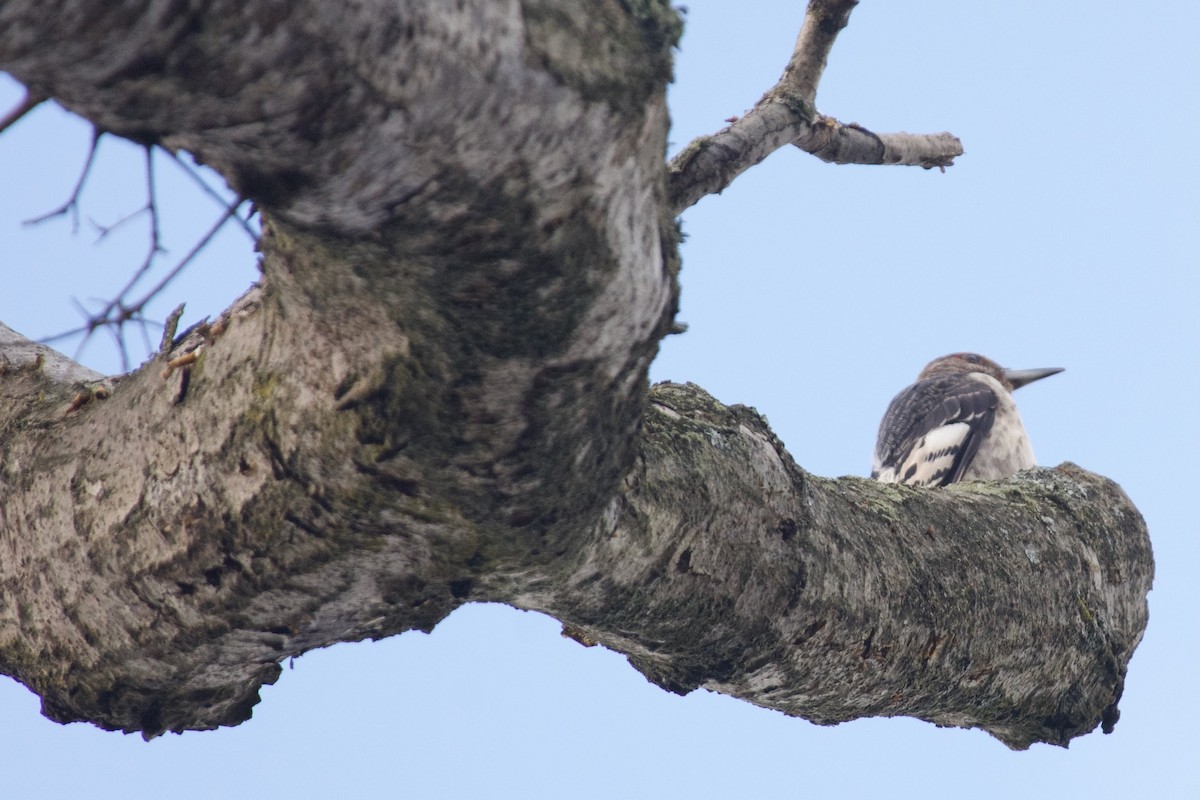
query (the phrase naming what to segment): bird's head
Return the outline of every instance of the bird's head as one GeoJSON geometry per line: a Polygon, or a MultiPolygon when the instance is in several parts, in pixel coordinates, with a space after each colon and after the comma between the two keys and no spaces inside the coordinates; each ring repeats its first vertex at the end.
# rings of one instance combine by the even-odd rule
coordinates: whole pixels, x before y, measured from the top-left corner
{"type": "Polygon", "coordinates": [[[940,357],[927,364],[918,376],[918,380],[949,374],[982,373],[994,378],[1007,388],[1010,392],[1042,378],[1065,371],[1061,368],[1006,369],[990,359],[974,353],[960,352],[940,357]]]}

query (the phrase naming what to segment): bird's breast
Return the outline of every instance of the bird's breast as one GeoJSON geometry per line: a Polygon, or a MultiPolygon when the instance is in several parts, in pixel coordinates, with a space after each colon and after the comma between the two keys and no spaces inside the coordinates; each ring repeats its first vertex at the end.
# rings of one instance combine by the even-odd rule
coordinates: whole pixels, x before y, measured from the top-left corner
{"type": "Polygon", "coordinates": [[[1014,402],[1006,391],[1000,395],[993,425],[987,433],[974,457],[962,475],[962,480],[994,480],[1008,477],[1020,471],[1035,466],[1036,462],[1030,441],[1014,402]]]}

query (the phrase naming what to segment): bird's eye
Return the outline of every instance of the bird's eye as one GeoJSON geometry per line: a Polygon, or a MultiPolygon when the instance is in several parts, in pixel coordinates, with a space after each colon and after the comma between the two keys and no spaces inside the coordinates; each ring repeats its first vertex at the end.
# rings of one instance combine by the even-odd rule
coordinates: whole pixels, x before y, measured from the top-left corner
{"type": "Polygon", "coordinates": [[[966,353],[962,355],[962,359],[970,363],[976,364],[980,363],[980,357],[973,353],[966,353]]]}

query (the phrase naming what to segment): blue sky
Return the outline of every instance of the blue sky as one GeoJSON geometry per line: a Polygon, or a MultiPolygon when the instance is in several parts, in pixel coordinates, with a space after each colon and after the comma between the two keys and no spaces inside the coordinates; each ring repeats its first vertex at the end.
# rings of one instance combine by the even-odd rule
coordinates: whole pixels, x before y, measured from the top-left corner
{"type": "MultiPolygon", "coordinates": [[[[1200,148],[1198,5],[945,2],[860,4],[835,47],[817,100],[822,112],[878,130],[950,131],[962,137],[967,154],[944,174],[908,168],[831,167],[793,149],[780,152],[685,214],[682,320],[690,331],[665,341],[652,377],[697,382],[725,402],[751,404],[765,414],[800,465],[820,475],[866,474],[878,418],[892,396],[933,356],[971,348],[1014,367],[1063,366],[1067,371],[1016,395],[1041,464],[1072,461],[1119,481],[1148,519],[1158,566],[1149,631],[1131,666],[1117,732],[1015,754],[979,731],[945,730],[907,719],[864,720],[827,729],[702,691],[681,699],[654,688],[615,654],[562,639],[554,620],[498,606],[464,607],[434,631],[308,653],[264,693],[253,719],[237,728],[144,741],[82,725],[60,726],[39,717],[37,699],[17,683],[0,679],[0,766],[6,798],[347,797],[621,797],[839,796],[1175,798],[1200,795],[1200,696],[1191,685],[1200,659],[1200,544],[1192,512],[1200,365],[1200,148]]],[[[133,222],[98,245],[87,217],[108,225],[145,202],[141,155],[131,146],[108,140],[84,196],[80,234],[65,219],[30,228],[20,224],[66,200],[86,153],[88,127],[47,106],[0,139],[0,319],[27,335],[42,336],[79,324],[70,298],[108,297],[144,255],[145,227],[133,222]]],[[[744,112],[778,77],[798,29],[803,3],[696,0],[690,7],[672,95],[673,150],[744,112]]],[[[186,299],[186,323],[221,309],[255,277],[246,235],[229,228],[151,312],[160,319],[186,299]]],[[[180,257],[220,210],[164,159],[158,167],[167,248],[180,257]]],[[[112,346],[102,338],[85,349],[82,360],[105,372],[119,369],[112,346]]],[[[21,90],[0,78],[0,109],[14,104],[21,90]]]]}

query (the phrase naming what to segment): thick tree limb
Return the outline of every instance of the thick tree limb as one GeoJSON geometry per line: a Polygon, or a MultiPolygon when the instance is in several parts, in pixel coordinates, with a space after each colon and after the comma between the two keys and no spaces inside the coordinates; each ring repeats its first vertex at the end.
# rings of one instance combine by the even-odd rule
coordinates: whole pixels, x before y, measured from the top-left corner
{"type": "Polygon", "coordinates": [[[1127,663],[1145,628],[1153,560],[1144,521],[1117,484],[1070,465],[1033,471],[1001,483],[963,484],[944,491],[910,489],[856,478],[822,479],[801,471],[753,409],[722,406],[694,385],[661,384],[653,389],[637,467],[583,555],[531,586],[552,588],[543,596],[522,601],[570,622],[574,631],[630,655],[630,662],[658,685],[680,693],[702,686],[826,725],[866,716],[911,715],[943,725],[982,728],[1018,750],[1038,741],[1057,744],[1114,721],[1127,663]]]}
{"type": "Polygon", "coordinates": [[[111,132],[197,153],[263,210],[262,286],[128,376],[95,389],[94,375],[38,355],[14,334],[0,339],[12,351],[0,387],[0,667],[42,695],[47,716],[150,734],[241,722],[286,657],[333,643],[428,629],[465,601],[494,600],[553,613],[580,635],[623,652],[653,681],[676,692],[702,685],[821,722],[895,713],[988,730],[1012,746],[1065,741],[1113,717],[1127,660],[1142,633],[1152,564],[1141,518],[1114,484],[1069,466],[999,484],[930,492],[810,477],[794,465],[757,415],[681,387],[646,388],[647,367],[676,307],[677,238],[664,161],[667,122],[664,99],[677,20],[666,3],[365,2],[331,11],[324,3],[212,2],[185,14],[139,3],[10,0],[0,7],[0,66],[111,132]]]}
{"type": "MultiPolygon", "coordinates": [[[[202,347],[205,378],[180,405],[177,382],[146,373],[121,384],[104,405],[72,415],[65,410],[68,395],[30,367],[7,376],[6,386],[36,388],[44,399],[6,427],[41,425],[37,444],[54,454],[76,452],[81,437],[105,459],[130,456],[93,437],[113,433],[114,403],[159,408],[122,431],[148,459],[181,459],[173,469],[142,465],[153,477],[134,495],[111,476],[75,460],[63,469],[61,496],[75,495],[74,506],[38,506],[45,482],[6,478],[5,515],[11,530],[29,530],[37,546],[17,568],[4,564],[4,613],[25,635],[4,637],[5,665],[42,694],[50,716],[148,732],[234,723],[248,715],[261,682],[275,680],[278,660],[321,645],[431,626],[468,599],[499,601],[552,614],[586,637],[626,654],[653,682],[678,693],[702,686],[826,724],[871,715],[911,715],[946,725],[983,728],[1016,749],[1038,741],[1061,744],[1114,718],[1128,661],[1145,628],[1152,564],[1144,522],[1117,485],[1068,465],[995,484],[965,485],[944,491],[906,489],[858,479],[823,480],[800,471],[753,410],[719,405],[695,386],[656,386],[634,469],[597,525],[567,528],[531,541],[463,516],[409,458],[379,460],[360,442],[329,450],[369,397],[350,390],[337,401],[301,396],[293,380],[246,359],[272,316],[255,290],[222,323],[225,333],[202,347]],[[100,520],[117,513],[121,533],[87,525],[81,536],[53,517],[100,520]],[[25,570],[50,577],[30,587],[25,570]],[[306,446],[306,429],[326,441],[306,446]]],[[[8,450],[6,465],[31,457],[8,450]]]]}
{"type": "Polygon", "coordinates": [[[65,384],[75,382],[92,382],[101,380],[104,376],[73,361],[47,346],[28,340],[0,322],[0,367],[5,375],[11,370],[29,370],[41,373],[57,384],[65,384]]]}
{"type": "Polygon", "coordinates": [[[813,0],[809,5],[791,58],[778,83],[745,115],[717,133],[695,139],[670,162],[669,196],[672,210],[678,214],[708,194],[721,193],[743,172],[789,142],[827,162],[842,164],[899,165],[944,168],[963,152],[960,140],[948,133],[928,134],[890,133],[876,134],[856,124],[845,124],[816,112],[815,98],[819,81],[838,32],[845,27],[857,0],[813,0]]]}

